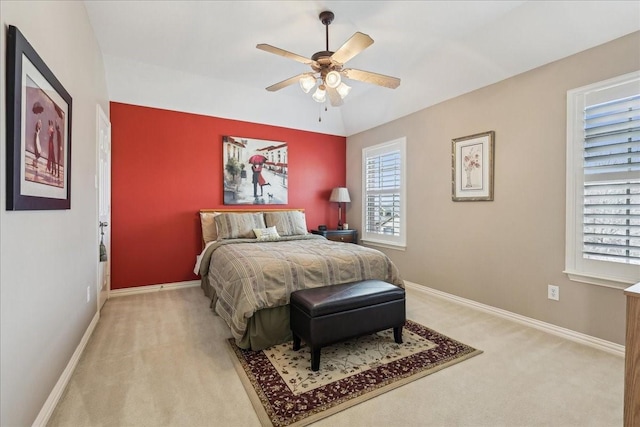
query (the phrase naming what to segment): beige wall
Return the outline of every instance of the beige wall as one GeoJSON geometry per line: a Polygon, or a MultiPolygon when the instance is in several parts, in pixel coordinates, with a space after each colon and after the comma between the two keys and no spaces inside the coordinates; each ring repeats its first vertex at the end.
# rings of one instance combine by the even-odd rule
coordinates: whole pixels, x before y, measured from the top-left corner
{"type": "Polygon", "coordinates": [[[0,92],[2,117],[0,128],[0,161],[2,172],[0,179],[0,357],[1,363],[0,426],[26,426],[32,424],[65,368],[96,312],[97,266],[98,254],[96,168],[96,105],[100,104],[108,114],[108,99],[102,57],[82,1],[13,1],[1,0],[0,5],[1,26],[0,33],[0,79],[3,88],[0,92]],[[6,33],[9,24],[19,29],[72,97],[71,209],[54,211],[6,211],[6,183],[4,176],[6,161],[5,79],[6,33]],[[89,303],[86,299],[88,286],[91,293],[89,303]]]}
{"type": "Polygon", "coordinates": [[[350,224],[361,229],[361,151],[363,147],[407,136],[407,218],[408,234],[406,251],[382,249],[397,263],[405,280],[624,345],[625,321],[625,301],[622,291],[571,281],[563,274],[565,254],[565,203],[566,91],[640,69],[640,33],[634,33],[606,44],[442,103],[347,139],[347,184],[353,196],[347,214],[350,224]],[[452,202],[451,197],[451,139],[491,130],[496,132],[494,202],[452,202]],[[547,284],[560,285],[560,302],[547,299],[547,284]]]}

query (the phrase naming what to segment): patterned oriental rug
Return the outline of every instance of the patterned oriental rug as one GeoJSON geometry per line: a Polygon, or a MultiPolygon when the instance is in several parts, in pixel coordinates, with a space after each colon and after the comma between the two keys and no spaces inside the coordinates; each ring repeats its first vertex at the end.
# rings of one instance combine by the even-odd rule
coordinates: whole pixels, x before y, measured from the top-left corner
{"type": "Polygon", "coordinates": [[[395,344],[392,329],[321,348],[320,371],[314,372],[310,370],[310,350],[305,345],[298,351],[293,351],[291,342],[278,345],[262,351],[243,350],[238,348],[232,339],[228,341],[235,366],[263,426],[303,426],[314,422],[371,398],[474,356],[482,352],[414,322],[408,320],[403,330],[403,344],[395,344]]]}

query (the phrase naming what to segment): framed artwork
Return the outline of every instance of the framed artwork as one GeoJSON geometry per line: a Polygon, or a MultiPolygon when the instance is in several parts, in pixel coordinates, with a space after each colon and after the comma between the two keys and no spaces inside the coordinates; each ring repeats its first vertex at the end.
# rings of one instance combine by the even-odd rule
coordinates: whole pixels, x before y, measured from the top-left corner
{"type": "Polygon", "coordinates": [[[6,102],[7,129],[7,210],[37,210],[70,209],[71,189],[71,128],[72,98],[30,44],[16,27],[9,26],[7,36],[6,102]]]}
{"type": "Polygon", "coordinates": [[[494,173],[494,147],[495,131],[490,131],[469,136],[458,138],[452,140],[452,201],[493,201],[494,173]]]}
{"type": "Polygon", "coordinates": [[[224,205],[237,205],[241,204],[256,205],[268,204],[272,205],[288,203],[288,151],[286,142],[264,140],[233,136],[223,136],[223,165],[224,205]]]}

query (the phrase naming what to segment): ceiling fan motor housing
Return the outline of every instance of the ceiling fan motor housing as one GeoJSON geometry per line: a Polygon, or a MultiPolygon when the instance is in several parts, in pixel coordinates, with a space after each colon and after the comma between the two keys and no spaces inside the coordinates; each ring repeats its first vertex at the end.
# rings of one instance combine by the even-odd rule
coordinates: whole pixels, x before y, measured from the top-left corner
{"type": "Polygon", "coordinates": [[[334,13],[330,11],[324,11],[320,13],[319,18],[322,23],[327,26],[331,24],[334,18],[334,13]]]}
{"type": "Polygon", "coordinates": [[[334,52],[328,51],[321,51],[315,53],[311,59],[316,62],[310,65],[315,72],[319,72],[323,76],[327,73],[333,70],[340,71],[341,67],[336,64],[331,58],[334,52]]]}

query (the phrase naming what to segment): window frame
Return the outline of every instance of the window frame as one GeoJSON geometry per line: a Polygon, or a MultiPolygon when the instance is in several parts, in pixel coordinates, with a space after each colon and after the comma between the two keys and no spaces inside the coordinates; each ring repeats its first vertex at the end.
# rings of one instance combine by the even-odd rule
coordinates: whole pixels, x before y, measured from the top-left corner
{"type": "MultiPolygon", "coordinates": [[[[583,237],[584,175],[583,161],[584,145],[584,112],[587,105],[586,97],[600,92],[611,91],[616,87],[636,81],[640,84],[640,70],[631,73],[571,90],[567,92],[566,193],[566,229],[565,272],[570,280],[619,289],[623,289],[636,282],[640,281],[640,266],[635,265],[588,259],[583,258],[582,253],[583,237]]],[[[613,97],[610,95],[603,98],[613,97]]]]}
{"type": "Polygon", "coordinates": [[[402,137],[397,139],[367,147],[362,148],[362,179],[361,183],[362,205],[362,226],[361,239],[363,243],[400,250],[404,250],[406,247],[407,226],[406,225],[406,189],[407,185],[406,174],[406,137],[402,137]],[[372,233],[367,231],[367,211],[366,162],[369,157],[380,156],[395,151],[400,151],[400,184],[399,188],[400,206],[400,232],[399,236],[394,236],[377,233],[372,233]]]}

